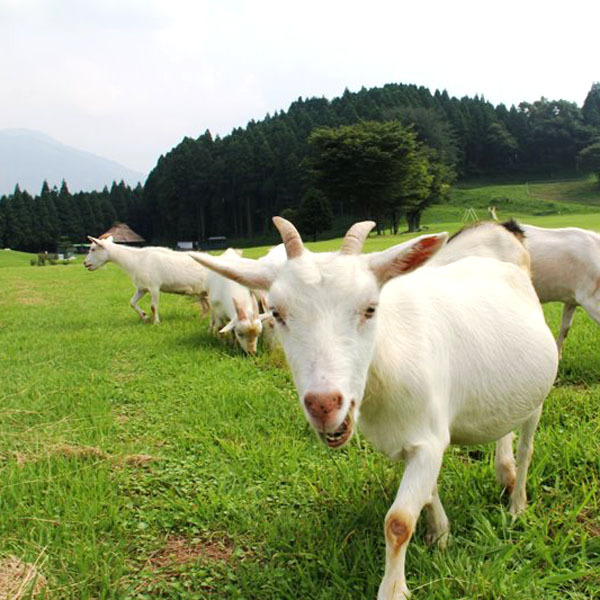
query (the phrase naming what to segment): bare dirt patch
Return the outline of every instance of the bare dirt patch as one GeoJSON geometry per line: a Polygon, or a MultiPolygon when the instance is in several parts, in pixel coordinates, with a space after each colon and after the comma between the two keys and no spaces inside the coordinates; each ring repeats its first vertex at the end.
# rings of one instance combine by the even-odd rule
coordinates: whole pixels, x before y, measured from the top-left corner
{"type": "Polygon", "coordinates": [[[114,462],[117,467],[125,466],[138,467],[143,467],[151,463],[161,460],[159,457],[143,453],[131,454],[122,456],[110,454],[96,447],[88,446],[79,446],[67,444],[57,444],[49,448],[43,456],[22,452],[17,452],[13,453],[14,459],[19,467],[23,467],[27,464],[41,460],[45,457],[58,456],[71,459],[80,459],[93,458],[103,460],[110,460],[114,462]]]}
{"type": "Polygon", "coordinates": [[[168,571],[186,563],[201,561],[228,561],[232,556],[234,549],[233,541],[227,537],[204,539],[189,539],[179,536],[172,536],[167,538],[164,548],[153,555],[148,561],[150,566],[153,570],[158,569],[168,571]]]}
{"type": "Polygon", "coordinates": [[[26,597],[34,597],[40,594],[46,583],[46,579],[38,570],[35,564],[25,563],[18,558],[13,556],[0,558],[0,598],[8,600],[19,600],[26,597]]]}
{"type": "Polygon", "coordinates": [[[590,510],[584,510],[577,515],[577,521],[582,524],[585,531],[592,537],[600,537],[600,520],[597,514],[590,510]]]}
{"type": "Polygon", "coordinates": [[[49,453],[55,455],[61,455],[68,458],[86,458],[90,457],[104,459],[108,458],[111,456],[97,447],[85,446],[75,446],[66,444],[62,444],[53,447],[49,453]]]}
{"type": "Polygon", "coordinates": [[[121,463],[129,466],[140,467],[144,466],[152,462],[159,460],[159,458],[148,454],[130,454],[132,455],[127,455],[121,458],[119,461],[121,463]]]}
{"type": "Polygon", "coordinates": [[[36,305],[42,303],[42,298],[40,297],[33,296],[30,296],[26,297],[21,297],[17,299],[18,302],[23,305],[36,305]]]}

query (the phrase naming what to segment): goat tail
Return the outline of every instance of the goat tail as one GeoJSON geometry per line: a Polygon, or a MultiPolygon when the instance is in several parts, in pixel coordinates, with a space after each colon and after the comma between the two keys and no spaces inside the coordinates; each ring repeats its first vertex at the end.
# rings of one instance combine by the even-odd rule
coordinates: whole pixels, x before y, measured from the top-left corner
{"type": "Polygon", "coordinates": [[[526,236],[525,232],[517,221],[513,217],[507,221],[501,223],[501,226],[505,228],[505,229],[513,234],[524,246],[525,244],[525,240],[526,236]]]}
{"type": "Polygon", "coordinates": [[[500,224],[503,227],[508,231],[513,234],[523,247],[522,255],[518,264],[528,275],[531,279],[532,274],[531,269],[531,258],[526,238],[526,233],[518,222],[513,218],[500,224]]]}

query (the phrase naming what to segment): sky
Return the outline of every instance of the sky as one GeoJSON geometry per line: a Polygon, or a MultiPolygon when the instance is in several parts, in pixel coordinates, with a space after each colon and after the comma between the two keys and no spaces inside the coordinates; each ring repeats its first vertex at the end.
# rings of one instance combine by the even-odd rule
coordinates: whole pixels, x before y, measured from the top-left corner
{"type": "Polygon", "coordinates": [[[227,135],[234,128],[286,108],[299,97],[336,97],[345,92],[392,83],[417,84],[458,97],[480,94],[495,105],[535,101],[541,97],[570,100],[581,106],[593,82],[600,81],[600,68],[597,26],[600,15],[599,0],[493,0],[344,0],[275,0],[0,0],[0,128],[25,128],[39,130],[64,143],[116,161],[147,174],[159,158],[187,136],[196,138],[209,128],[213,135],[227,135]]]}

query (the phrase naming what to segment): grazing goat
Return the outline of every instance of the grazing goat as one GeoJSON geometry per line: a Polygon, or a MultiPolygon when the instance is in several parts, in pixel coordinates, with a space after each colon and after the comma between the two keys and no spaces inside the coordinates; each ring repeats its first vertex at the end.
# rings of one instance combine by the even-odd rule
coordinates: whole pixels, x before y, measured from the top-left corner
{"type": "Polygon", "coordinates": [[[600,234],[578,228],[547,229],[530,225],[523,225],[531,258],[533,284],[542,303],[556,301],[564,303],[561,325],[556,342],[560,357],[563,342],[567,336],[577,306],[581,306],[596,323],[600,324],[600,234]]]}
{"type": "MultiPolygon", "coordinates": [[[[262,290],[252,290],[252,293],[256,296],[260,310],[265,316],[262,322],[263,326],[263,331],[262,335],[266,345],[269,349],[273,349],[279,345],[275,324],[275,319],[270,315],[267,294],[262,290]]],[[[281,267],[287,259],[284,244],[279,244],[269,250],[265,256],[259,258],[258,261],[264,264],[270,264],[277,268],[281,267]]]]}
{"type": "Polygon", "coordinates": [[[139,307],[138,302],[146,293],[150,293],[153,324],[159,323],[158,305],[160,292],[174,293],[198,296],[201,303],[203,316],[209,311],[205,281],[208,271],[191,258],[188,253],[174,251],[167,248],[155,247],[136,248],[114,243],[112,236],[100,239],[87,236],[91,243],[90,250],[83,265],[92,272],[110,261],[118,265],[126,272],[137,289],[130,301],[131,306],[143,320],[147,320],[147,314],[139,307]]]}
{"type": "Polygon", "coordinates": [[[305,249],[297,230],[286,219],[273,218],[285,244],[287,260],[281,268],[238,257],[233,262],[210,256],[201,257],[202,264],[249,287],[268,290],[268,299],[306,418],[329,448],[341,448],[351,437],[357,424],[374,445],[393,459],[404,459],[405,467],[399,490],[385,520],[386,558],[384,576],[379,588],[378,600],[399,600],[408,597],[404,568],[406,550],[423,506],[427,509],[427,541],[445,544],[450,526],[438,494],[437,481],[444,451],[449,444],[476,444],[495,441],[518,427],[522,430],[518,453],[517,479],[509,510],[515,515],[526,508],[525,482],[532,451],[532,441],[545,398],[553,384],[557,368],[557,349],[527,272],[518,266],[491,258],[469,257],[440,267],[420,267],[446,242],[447,234],[426,235],[380,252],[362,255],[360,250],[374,222],[357,223],[349,230],[338,253],[313,253],[305,249]]]}
{"type": "MultiPolygon", "coordinates": [[[[244,351],[249,354],[256,354],[258,339],[262,331],[262,324],[261,319],[268,315],[260,316],[257,300],[248,288],[222,276],[211,270],[206,277],[206,286],[211,309],[211,324],[213,331],[223,334],[233,331],[237,340],[244,351]]],[[[240,257],[240,252],[230,248],[222,254],[220,258],[225,261],[240,257]]],[[[198,262],[203,255],[199,253],[189,253],[198,262]]]]}

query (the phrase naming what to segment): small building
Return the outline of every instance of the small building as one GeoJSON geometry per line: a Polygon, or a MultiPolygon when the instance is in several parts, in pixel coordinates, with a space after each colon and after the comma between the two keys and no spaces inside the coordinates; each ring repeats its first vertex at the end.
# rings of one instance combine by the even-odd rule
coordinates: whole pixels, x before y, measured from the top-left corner
{"type": "Polygon", "coordinates": [[[179,250],[186,251],[190,251],[195,249],[198,248],[198,242],[190,241],[178,241],[176,245],[176,249],[179,250]]]}
{"type": "Polygon", "coordinates": [[[140,245],[144,244],[146,240],[130,228],[126,223],[119,222],[114,224],[111,228],[98,237],[101,239],[111,236],[113,237],[114,242],[123,244],[134,245],[140,245]]]}
{"type": "Polygon", "coordinates": [[[223,249],[227,247],[227,238],[224,236],[212,236],[207,239],[206,242],[202,243],[201,248],[203,250],[210,250],[223,249]]]}

